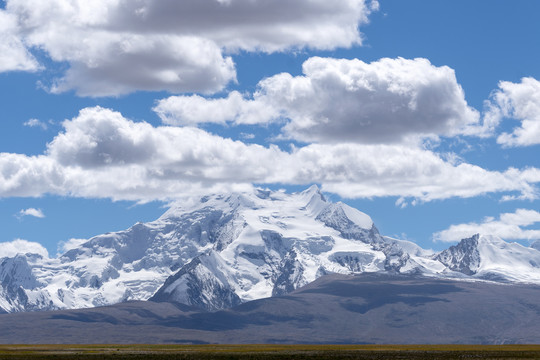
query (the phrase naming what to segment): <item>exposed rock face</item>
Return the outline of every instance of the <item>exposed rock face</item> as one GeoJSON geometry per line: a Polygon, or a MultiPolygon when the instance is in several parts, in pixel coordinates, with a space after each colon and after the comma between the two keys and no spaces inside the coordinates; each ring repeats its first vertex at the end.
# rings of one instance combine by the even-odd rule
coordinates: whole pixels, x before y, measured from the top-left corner
{"type": "Polygon", "coordinates": [[[435,258],[448,267],[449,269],[463,273],[467,275],[474,275],[478,271],[480,264],[480,255],[478,249],[478,243],[479,235],[477,234],[470,238],[464,239],[458,244],[447,249],[438,254],[435,258]]]}

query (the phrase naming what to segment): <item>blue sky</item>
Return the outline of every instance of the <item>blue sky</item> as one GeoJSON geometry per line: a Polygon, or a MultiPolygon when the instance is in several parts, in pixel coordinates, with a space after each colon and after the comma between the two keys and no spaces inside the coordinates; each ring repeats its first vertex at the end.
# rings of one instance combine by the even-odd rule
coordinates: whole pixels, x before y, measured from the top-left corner
{"type": "Polygon", "coordinates": [[[323,1],[282,1],[208,0],[196,2],[101,0],[87,4],[73,0],[10,0],[1,2],[0,23],[0,199],[1,243],[21,239],[43,244],[53,256],[60,242],[127,228],[138,221],[150,221],[160,216],[168,202],[207,192],[245,190],[253,186],[299,191],[316,182],[334,201],[342,200],[371,215],[382,234],[411,240],[427,248],[441,249],[469,234],[481,231],[526,244],[539,238],[540,126],[540,31],[537,19],[540,8],[538,1],[370,1],[350,0],[333,5],[323,1]]]}

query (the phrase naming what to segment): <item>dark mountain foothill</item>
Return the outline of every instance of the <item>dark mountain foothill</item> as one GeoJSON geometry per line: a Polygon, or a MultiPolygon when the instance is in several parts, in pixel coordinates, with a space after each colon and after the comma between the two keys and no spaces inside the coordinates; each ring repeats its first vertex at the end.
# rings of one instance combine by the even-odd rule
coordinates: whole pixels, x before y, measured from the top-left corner
{"type": "Polygon", "coordinates": [[[278,343],[282,344],[307,343],[359,344],[364,343],[437,344],[441,343],[483,344],[540,343],[540,306],[538,302],[540,287],[531,285],[449,280],[410,275],[366,274],[357,275],[327,275],[287,295],[250,301],[229,309],[209,312],[194,307],[163,302],[137,301],[90,309],[32,312],[0,315],[0,343],[171,343],[182,344],[225,343],[278,343]]]}

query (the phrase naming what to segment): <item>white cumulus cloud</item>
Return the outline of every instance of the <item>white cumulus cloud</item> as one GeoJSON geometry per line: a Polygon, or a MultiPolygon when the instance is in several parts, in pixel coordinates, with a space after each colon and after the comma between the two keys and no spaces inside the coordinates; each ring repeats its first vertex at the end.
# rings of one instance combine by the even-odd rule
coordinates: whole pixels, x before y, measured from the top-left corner
{"type": "Polygon", "coordinates": [[[227,1],[205,0],[96,0],[92,1],[70,0],[6,0],[6,13],[17,22],[17,31],[25,35],[19,43],[8,40],[10,49],[18,49],[30,57],[26,47],[40,48],[56,62],[67,62],[70,66],[66,73],[50,86],[54,93],[73,89],[82,96],[103,96],[123,94],[138,90],[166,90],[172,92],[195,92],[210,93],[218,91],[236,78],[236,70],[230,54],[240,51],[258,51],[271,52],[305,48],[332,49],[360,44],[362,38],[357,26],[367,22],[369,14],[377,8],[376,2],[367,3],[363,0],[345,0],[333,3],[322,0],[299,0],[292,2],[284,0],[233,0],[227,1]]]}
{"type": "Polygon", "coordinates": [[[471,236],[478,233],[491,235],[495,235],[507,240],[525,240],[532,241],[540,239],[540,229],[531,229],[527,227],[540,223],[540,212],[528,209],[518,209],[513,213],[506,213],[500,214],[499,218],[490,217],[486,217],[483,221],[478,223],[474,222],[452,225],[447,229],[433,234],[434,241],[454,242],[471,236]]]}
{"type": "Polygon", "coordinates": [[[303,75],[294,77],[285,72],[262,80],[251,99],[234,92],[221,99],[205,99],[198,96],[177,96],[161,100],[154,109],[165,123],[176,125],[194,124],[208,122],[222,123],[228,121],[236,124],[255,123],[265,123],[287,119],[283,132],[284,136],[306,142],[335,143],[349,142],[368,143],[396,143],[412,138],[441,135],[473,134],[480,121],[479,113],[467,105],[462,88],[457,82],[454,71],[446,66],[436,67],[426,59],[384,58],[369,64],[357,59],[352,60],[314,57],[307,60],[303,65],[303,75]]]}
{"type": "Polygon", "coordinates": [[[325,191],[336,193],[347,198],[365,198],[395,196],[426,201],[456,197],[471,197],[492,193],[529,199],[537,198],[536,183],[540,182],[540,170],[533,168],[522,170],[511,168],[503,172],[486,170],[478,166],[457,161],[411,144],[314,144],[285,151],[273,145],[267,147],[224,138],[193,127],[153,126],[144,122],[135,122],[112,110],[99,107],[81,109],[78,116],[63,123],[64,130],[49,143],[45,154],[38,156],[0,153],[0,196],[39,196],[47,193],[82,197],[105,198],[142,201],[175,199],[190,194],[249,189],[254,184],[292,184],[303,185],[320,183],[325,191]]]}
{"type": "Polygon", "coordinates": [[[0,72],[13,71],[36,71],[40,69],[40,66],[37,61],[25,46],[17,21],[17,17],[5,11],[0,9],[0,72]]]}
{"type": "Polygon", "coordinates": [[[40,244],[35,242],[31,242],[26,240],[21,239],[17,239],[10,242],[0,242],[0,258],[5,257],[13,257],[19,254],[36,254],[40,255],[45,258],[49,257],[47,250],[40,244]]]}
{"type": "Polygon", "coordinates": [[[240,93],[236,91],[231,91],[226,98],[208,99],[198,95],[182,96],[172,96],[158,101],[157,105],[153,109],[159,116],[164,123],[177,126],[196,126],[201,123],[213,123],[224,124],[230,122],[237,124],[256,124],[270,122],[279,117],[279,112],[269,104],[263,101],[258,101],[248,100],[240,93]]]}
{"type": "Polygon", "coordinates": [[[40,218],[45,218],[45,216],[42,210],[40,209],[33,208],[29,208],[27,209],[23,209],[17,214],[21,217],[26,216],[30,216],[40,218]]]}
{"type": "Polygon", "coordinates": [[[488,115],[496,123],[500,123],[504,117],[516,120],[520,122],[520,126],[513,128],[512,132],[505,132],[499,135],[497,139],[498,143],[505,147],[514,147],[535,145],[540,144],[540,81],[530,77],[522,78],[521,83],[514,83],[505,81],[499,82],[499,89],[494,92],[491,99],[488,115]]]}

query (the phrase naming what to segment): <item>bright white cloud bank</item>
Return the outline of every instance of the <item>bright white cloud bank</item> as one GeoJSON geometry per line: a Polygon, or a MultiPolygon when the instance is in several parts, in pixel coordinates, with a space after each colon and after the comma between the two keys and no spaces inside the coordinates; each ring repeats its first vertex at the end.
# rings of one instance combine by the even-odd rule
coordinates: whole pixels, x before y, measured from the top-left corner
{"type": "Polygon", "coordinates": [[[20,239],[15,240],[10,242],[4,242],[0,243],[0,258],[5,257],[13,257],[19,254],[28,254],[28,253],[40,255],[48,259],[48,253],[46,249],[42,245],[38,243],[20,239]]]}
{"type": "Polygon", "coordinates": [[[176,125],[194,125],[198,123],[221,123],[230,122],[237,124],[267,123],[287,119],[283,132],[284,136],[307,142],[333,143],[338,142],[382,143],[399,142],[411,137],[440,135],[477,134],[481,132],[479,125],[480,117],[477,111],[467,105],[462,88],[457,82],[454,71],[447,66],[435,67],[426,59],[383,59],[369,64],[357,59],[352,60],[314,57],[307,60],[303,65],[303,76],[294,77],[286,73],[279,74],[261,81],[251,100],[236,92],[230,93],[226,99],[205,99],[199,96],[174,96],[160,101],[154,109],[165,123],[176,125]]]}
{"type": "Polygon", "coordinates": [[[499,83],[499,88],[492,96],[490,115],[497,123],[501,121],[503,117],[514,119],[521,122],[521,126],[515,127],[511,133],[503,133],[497,138],[497,142],[506,147],[513,147],[535,145],[540,144],[540,81],[530,78],[523,78],[520,83],[515,83],[503,81],[499,83]]]}
{"type": "Polygon", "coordinates": [[[425,201],[455,197],[471,197],[489,193],[503,193],[524,198],[537,198],[535,183],[540,182],[540,171],[533,169],[524,170],[510,169],[504,172],[489,171],[474,165],[447,160],[433,152],[412,145],[392,144],[313,144],[286,152],[274,146],[266,147],[223,138],[193,127],[155,127],[145,122],[134,122],[109,109],[96,107],[83,109],[77,117],[63,123],[64,130],[49,143],[45,154],[38,156],[0,153],[0,196],[37,196],[47,193],[86,197],[101,197],[141,201],[174,199],[189,193],[194,194],[245,189],[256,183],[310,184],[321,183],[324,190],[350,198],[388,196],[412,197],[425,201]]]}
{"type": "Polygon", "coordinates": [[[35,70],[37,65],[25,46],[38,48],[46,52],[55,61],[71,64],[66,73],[52,85],[51,90],[57,93],[73,89],[82,96],[98,96],[117,95],[139,90],[165,90],[173,92],[198,92],[209,93],[221,90],[228,83],[236,79],[236,71],[230,53],[242,50],[271,52],[299,48],[330,49],[350,46],[362,43],[358,26],[367,22],[369,13],[378,7],[376,2],[367,3],[363,0],[346,0],[335,2],[320,0],[226,0],[101,0],[91,1],[69,0],[6,0],[6,13],[0,14],[10,21],[0,22],[6,28],[0,40],[0,49],[8,49],[2,55],[0,70],[35,70]]]}
{"type": "Polygon", "coordinates": [[[473,222],[464,224],[452,225],[448,229],[438,232],[433,235],[434,240],[439,241],[451,242],[460,240],[471,236],[477,233],[496,235],[507,240],[527,240],[532,241],[540,239],[540,229],[527,229],[526,227],[540,223],[540,213],[534,210],[522,209],[518,209],[513,213],[504,213],[500,215],[498,220],[492,217],[487,217],[480,223],[473,222]]]}

